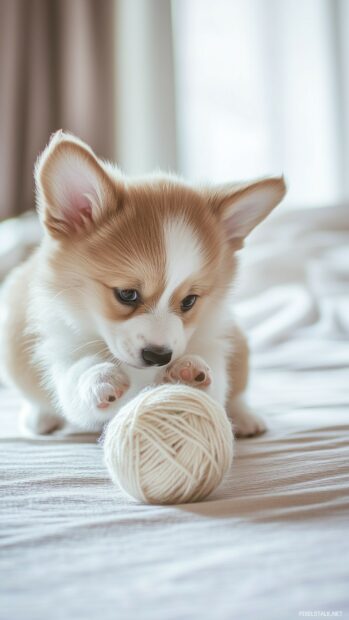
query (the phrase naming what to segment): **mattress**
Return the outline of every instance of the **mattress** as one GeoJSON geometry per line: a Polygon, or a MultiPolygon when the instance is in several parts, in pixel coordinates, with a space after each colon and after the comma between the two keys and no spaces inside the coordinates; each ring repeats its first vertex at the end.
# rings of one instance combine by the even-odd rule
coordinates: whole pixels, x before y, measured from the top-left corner
{"type": "Polygon", "coordinates": [[[234,463],[224,483],[205,502],[176,506],[146,506],[127,498],[109,481],[97,436],[62,432],[46,438],[22,438],[17,429],[19,398],[6,388],[0,388],[0,571],[0,620],[43,620],[142,619],[149,620],[276,619],[331,615],[339,618],[349,612],[348,518],[349,514],[349,229],[348,206],[285,212],[263,225],[244,252],[241,282],[235,309],[241,323],[248,332],[253,354],[249,395],[251,406],[268,420],[269,431],[261,437],[236,441],[234,463]]]}

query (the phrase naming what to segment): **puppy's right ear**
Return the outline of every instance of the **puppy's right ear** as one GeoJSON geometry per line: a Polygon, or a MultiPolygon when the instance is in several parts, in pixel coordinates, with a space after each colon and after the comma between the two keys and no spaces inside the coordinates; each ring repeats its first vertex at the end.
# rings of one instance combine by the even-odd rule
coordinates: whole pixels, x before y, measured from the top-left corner
{"type": "Polygon", "coordinates": [[[116,189],[115,185],[90,148],[72,135],[59,131],[53,135],[48,145],[38,159],[35,169],[35,177],[37,194],[38,210],[43,223],[53,237],[71,236],[88,232],[100,220],[105,209],[117,204],[116,189]]]}

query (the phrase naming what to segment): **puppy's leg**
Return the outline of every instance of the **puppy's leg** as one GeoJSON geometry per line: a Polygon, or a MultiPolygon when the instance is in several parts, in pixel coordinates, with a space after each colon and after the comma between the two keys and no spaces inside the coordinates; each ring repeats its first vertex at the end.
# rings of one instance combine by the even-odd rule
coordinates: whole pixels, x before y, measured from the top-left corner
{"type": "Polygon", "coordinates": [[[266,425],[263,419],[251,411],[245,401],[244,394],[248,381],[249,363],[248,365],[249,352],[247,343],[244,335],[239,328],[235,324],[232,338],[233,349],[228,359],[227,369],[230,385],[226,405],[227,414],[232,418],[234,431],[237,437],[249,437],[260,434],[266,431],[266,425]]]}
{"type": "Polygon", "coordinates": [[[69,367],[65,363],[54,366],[51,370],[51,379],[57,395],[58,405],[68,420],[87,430],[101,430],[104,424],[112,418],[120,406],[120,401],[129,387],[130,383],[128,377],[120,367],[113,363],[109,362],[97,355],[93,355],[81,358],[69,367]]]}
{"type": "Polygon", "coordinates": [[[238,396],[226,404],[227,415],[232,418],[235,437],[252,437],[263,433],[267,430],[267,426],[262,418],[253,412],[251,410],[245,400],[244,396],[238,396]]]}
{"type": "Polygon", "coordinates": [[[225,405],[228,388],[226,361],[224,353],[224,347],[219,343],[202,338],[196,338],[189,346],[185,355],[176,360],[163,371],[160,376],[162,381],[174,383],[182,383],[205,390],[209,395],[223,406],[225,405]]]}
{"type": "Polygon", "coordinates": [[[57,413],[57,414],[37,404],[26,402],[20,412],[20,419],[19,424],[20,430],[23,435],[44,434],[48,434],[61,428],[64,424],[64,418],[57,413]]]}
{"type": "Polygon", "coordinates": [[[244,392],[247,386],[248,376],[248,347],[245,337],[238,327],[234,325],[233,330],[231,352],[227,349],[226,342],[222,340],[210,340],[202,334],[196,337],[190,344],[186,354],[168,366],[159,376],[161,381],[176,383],[178,382],[203,389],[222,405],[225,406],[228,416],[232,418],[234,431],[237,437],[253,436],[265,432],[266,426],[263,420],[257,415],[251,411],[244,398],[244,392]]]}

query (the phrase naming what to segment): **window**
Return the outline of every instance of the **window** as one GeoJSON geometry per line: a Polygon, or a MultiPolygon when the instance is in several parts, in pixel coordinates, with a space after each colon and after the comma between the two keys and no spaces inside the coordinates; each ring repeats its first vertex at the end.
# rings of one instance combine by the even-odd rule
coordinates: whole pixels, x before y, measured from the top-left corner
{"type": "Polygon", "coordinates": [[[346,197],[346,174],[345,113],[343,79],[345,73],[342,43],[345,39],[342,24],[349,22],[340,3],[329,0],[223,0],[174,0],[172,3],[175,55],[179,160],[181,172],[193,180],[203,179],[220,182],[250,178],[284,172],[289,186],[289,204],[302,206],[333,203],[346,197]]]}

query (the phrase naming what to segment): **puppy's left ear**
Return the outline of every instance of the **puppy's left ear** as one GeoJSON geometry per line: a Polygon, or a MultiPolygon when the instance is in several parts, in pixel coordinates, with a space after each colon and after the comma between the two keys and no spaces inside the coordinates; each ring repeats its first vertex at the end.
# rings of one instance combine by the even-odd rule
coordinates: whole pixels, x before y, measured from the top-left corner
{"type": "Polygon", "coordinates": [[[241,248],[245,238],[258,224],[264,220],[283,198],[286,192],[286,185],[283,177],[277,177],[275,178],[268,178],[241,185],[232,185],[222,186],[212,190],[209,194],[209,203],[214,212],[221,222],[228,240],[230,241],[235,249],[241,248]]]}

